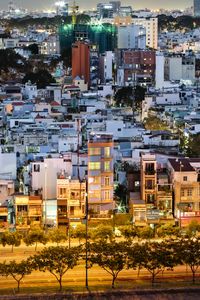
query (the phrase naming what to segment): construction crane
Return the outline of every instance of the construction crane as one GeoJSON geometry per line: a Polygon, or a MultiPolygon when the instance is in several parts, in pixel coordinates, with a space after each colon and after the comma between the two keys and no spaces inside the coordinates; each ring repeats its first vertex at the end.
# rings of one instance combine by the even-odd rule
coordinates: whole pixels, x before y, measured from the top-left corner
{"type": "Polygon", "coordinates": [[[79,10],[79,6],[77,5],[75,0],[73,1],[73,5],[69,7],[72,9],[72,25],[75,25],[76,23],[77,18],[77,14],[79,10]]]}

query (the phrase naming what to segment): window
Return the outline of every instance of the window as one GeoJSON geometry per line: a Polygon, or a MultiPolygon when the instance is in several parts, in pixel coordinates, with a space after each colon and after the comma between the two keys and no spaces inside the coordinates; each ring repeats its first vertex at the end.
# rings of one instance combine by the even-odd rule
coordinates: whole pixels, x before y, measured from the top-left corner
{"type": "Polygon", "coordinates": [[[35,164],[34,167],[34,172],[40,172],[40,165],[39,164],[35,164]]]}
{"type": "Polygon", "coordinates": [[[192,196],[192,189],[188,189],[187,192],[187,196],[192,196]]]}
{"type": "Polygon", "coordinates": [[[101,149],[99,148],[89,148],[89,155],[101,155],[101,149]]]}
{"type": "Polygon", "coordinates": [[[89,192],[90,197],[92,198],[96,198],[100,200],[101,196],[101,195],[100,191],[96,190],[94,191],[89,192]]]}
{"type": "Polygon", "coordinates": [[[151,180],[146,180],[145,184],[146,182],[145,187],[147,189],[153,189],[154,187],[154,182],[151,180]]]}
{"type": "Polygon", "coordinates": [[[104,171],[110,171],[110,162],[104,162],[104,171]]]}
{"type": "Polygon", "coordinates": [[[60,188],[59,191],[59,197],[64,198],[66,197],[66,188],[60,188]]]}
{"type": "Polygon", "coordinates": [[[183,176],[183,181],[187,181],[187,176],[183,176]]]}
{"type": "Polygon", "coordinates": [[[110,147],[105,147],[104,150],[105,157],[110,157],[110,147]]]}
{"type": "Polygon", "coordinates": [[[70,215],[74,215],[74,207],[72,206],[70,206],[70,215]]]}
{"type": "Polygon", "coordinates": [[[89,162],[89,170],[100,170],[100,162],[89,162]]]}
{"type": "Polygon", "coordinates": [[[109,177],[105,177],[104,184],[105,182],[105,186],[110,186],[110,178],[109,177]]]}
{"type": "Polygon", "coordinates": [[[184,196],[185,192],[184,194],[184,189],[181,189],[181,197],[185,197],[184,196]]]}
{"type": "Polygon", "coordinates": [[[105,192],[104,196],[105,200],[109,200],[110,198],[110,191],[105,191],[105,192]]]}

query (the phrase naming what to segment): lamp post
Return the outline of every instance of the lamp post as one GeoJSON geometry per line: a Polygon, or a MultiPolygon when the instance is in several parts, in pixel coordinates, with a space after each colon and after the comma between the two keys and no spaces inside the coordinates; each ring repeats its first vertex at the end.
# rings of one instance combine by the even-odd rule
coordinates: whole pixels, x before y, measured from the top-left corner
{"type": "Polygon", "coordinates": [[[89,288],[88,283],[88,179],[86,175],[86,198],[85,209],[85,213],[86,229],[86,248],[85,265],[86,270],[85,285],[86,289],[88,289],[89,288]]]}

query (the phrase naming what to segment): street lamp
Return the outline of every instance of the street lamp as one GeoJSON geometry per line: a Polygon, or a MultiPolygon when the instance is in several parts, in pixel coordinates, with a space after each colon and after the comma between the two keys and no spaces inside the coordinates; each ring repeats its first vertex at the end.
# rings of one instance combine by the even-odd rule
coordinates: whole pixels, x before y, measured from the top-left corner
{"type": "Polygon", "coordinates": [[[86,197],[85,210],[85,214],[86,230],[86,249],[85,266],[86,270],[85,285],[86,289],[88,289],[89,288],[88,283],[88,179],[86,175],[86,197]]]}

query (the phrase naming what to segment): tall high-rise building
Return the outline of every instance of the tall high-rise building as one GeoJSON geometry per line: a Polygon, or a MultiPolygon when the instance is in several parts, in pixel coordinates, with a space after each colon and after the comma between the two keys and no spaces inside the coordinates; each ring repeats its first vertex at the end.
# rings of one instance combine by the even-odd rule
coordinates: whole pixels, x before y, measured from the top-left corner
{"type": "Polygon", "coordinates": [[[196,17],[200,17],[200,0],[194,0],[194,16],[196,17]]]}
{"type": "Polygon", "coordinates": [[[89,84],[90,82],[90,46],[87,42],[81,41],[76,41],[72,46],[72,77],[73,79],[77,77],[84,78],[85,82],[89,84]]]}
{"type": "Polygon", "coordinates": [[[113,193],[113,135],[105,132],[99,132],[97,133],[92,133],[89,135],[88,148],[88,199],[89,209],[98,214],[102,214],[107,213],[114,208],[113,193]]]}

